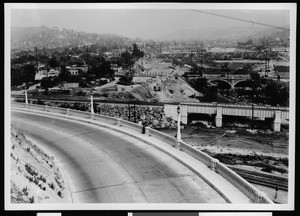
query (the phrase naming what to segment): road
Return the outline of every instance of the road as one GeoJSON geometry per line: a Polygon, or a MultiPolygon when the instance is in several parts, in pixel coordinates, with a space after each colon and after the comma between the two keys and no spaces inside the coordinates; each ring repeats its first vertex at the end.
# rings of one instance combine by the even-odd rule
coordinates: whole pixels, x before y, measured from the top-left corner
{"type": "Polygon", "coordinates": [[[71,192],[72,201],[75,203],[128,203],[224,203],[226,202],[218,193],[191,170],[167,154],[162,152],[154,147],[121,133],[100,127],[65,119],[61,119],[14,110],[11,111],[11,120],[16,129],[22,132],[33,141],[54,156],[55,159],[62,172],[71,192]]]}

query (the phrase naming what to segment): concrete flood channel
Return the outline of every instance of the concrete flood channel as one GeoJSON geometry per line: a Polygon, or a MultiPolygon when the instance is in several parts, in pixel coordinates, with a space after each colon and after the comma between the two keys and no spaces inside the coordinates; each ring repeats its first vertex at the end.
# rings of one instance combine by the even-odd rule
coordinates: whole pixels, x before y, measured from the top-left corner
{"type": "MultiPolygon", "coordinates": [[[[256,133],[252,134],[245,128],[234,128],[230,127],[214,128],[207,128],[200,124],[201,125],[188,125],[181,129],[182,140],[218,159],[225,164],[243,169],[284,177],[288,178],[288,157],[289,145],[288,130],[275,133],[269,130],[257,129],[256,133]]],[[[276,190],[276,188],[253,184],[259,189],[263,191],[276,203],[287,203],[287,196],[288,192],[284,190],[276,190]]],[[[177,132],[176,129],[157,129],[160,131],[175,137],[177,132]]]]}

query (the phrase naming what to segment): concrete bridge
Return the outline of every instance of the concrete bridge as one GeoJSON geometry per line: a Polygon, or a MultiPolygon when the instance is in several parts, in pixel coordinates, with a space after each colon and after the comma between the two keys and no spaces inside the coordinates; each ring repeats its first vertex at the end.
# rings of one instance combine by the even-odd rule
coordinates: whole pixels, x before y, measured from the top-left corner
{"type": "MultiPolygon", "coordinates": [[[[206,74],[202,77],[205,77],[208,81],[209,82],[214,84],[218,83],[222,83],[226,89],[227,88],[233,89],[239,87],[244,87],[249,86],[249,82],[254,82],[250,80],[249,81],[250,77],[249,75],[224,75],[222,76],[218,74],[206,74]]],[[[277,76],[268,76],[267,79],[271,79],[275,81],[277,81],[277,76]]],[[[287,81],[286,79],[285,81],[287,81]]]]}
{"type": "Polygon", "coordinates": [[[242,86],[248,82],[247,79],[251,78],[250,77],[249,75],[228,75],[223,76],[217,75],[204,75],[205,78],[211,83],[222,83],[224,84],[226,88],[230,88],[233,89],[236,87],[242,86]]]}
{"type": "MultiPolygon", "coordinates": [[[[245,105],[229,104],[207,103],[181,103],[181,117],[182,123],[186,124],[188,121],[188,115],[194,113],[204,114],[215,115],[215,121],[216,127],[222,127],[222,118],[224,115],[231,116],[240,116],[252,118],[260,118],[262,119],[269,118],[273,119],[273,128],[275,132],[280,131],[282,119],[289,120],[289,108],[285,107],[260,106],[256,105],[245,105]]],[[[176,110],[179,105],[169,104],[165,104],[164,108],[166,116],[170,116],[174,119],[176,119],[177,114],[176,110]]]]}
{"type": "Polygon", "coordinates": [[[116,118],[99,115],[95,113],[41,105],[18,103],[12,103],[12,119],[21,128],[27,128],[29,133],[44,141],[49,140],[50,146],[55,148],[55,152],[60,154],[62,162],[66,162],[67,166],[74,166],[68,160],[72,161],[77,160],[75,166],[67,179],[71,182],[71,191],[75,202],[87,201],[92,202],[129,202],[192,202],[196,203],[209,201],[203,199],[199,193],[203,192],[204,188],[196,183],[195,178],[201,178],[213,191],[207,193],[212,202],[243,203],[263,203],[268,204],[273,203],[267,196],[219,161],[182,141],[148,127],[146,127],[146,133],[142,134],[142,126],[137,124],[116,118]],[[87,176],[83,179],[80,174],[81,170],[87,176]],[[197,175],[191,181],[188,177],[197,175]],[[53,136],[52,132],[57,133],[59,137],[53,136]],[[116,184],[110,185],[111,181],[117,181],[116,184]],[[119,134],[110,138],[110,135],[115,133],[119,134]],[[80,160],[85,163],[81,168],[80,160]],[[114,139],[113,143],[108,143],[110,139],[114,139]],[[127,141],[119,141],[125,137],[127,141]],[[101,166],[106,172],[101,172],[101,166]],[[80,178],[78,179],[72,176],[73,174],[80,178]],[[33,126],[38,132],[33,131],[33,126]],[[80,140],[74,139],[75,135],[80,140]],[[100,127],[97,131],[95,127],[100,127]],[[81,150],[76,150],[77,146],[81,150]],[[110,173],[115,174],[110,177],[110,173]]]}

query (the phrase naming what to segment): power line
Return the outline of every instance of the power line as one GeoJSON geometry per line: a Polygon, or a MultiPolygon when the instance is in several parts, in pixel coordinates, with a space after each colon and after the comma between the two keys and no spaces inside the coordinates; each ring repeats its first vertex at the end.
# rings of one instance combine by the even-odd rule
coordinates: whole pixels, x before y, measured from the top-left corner
{"type": "Polygon", "coordinates": [[[188,9],[196,12],[198,12],[211,15],[222,17],[235,20],[246,22],[259,25],[275,28],[287,31],[289,31],[291,30],[283,27],[275,26],[263,23],[243,19],[234,17],[223,15],[211,12],[204,11],[200,10],[192,9],[188,9]]]}

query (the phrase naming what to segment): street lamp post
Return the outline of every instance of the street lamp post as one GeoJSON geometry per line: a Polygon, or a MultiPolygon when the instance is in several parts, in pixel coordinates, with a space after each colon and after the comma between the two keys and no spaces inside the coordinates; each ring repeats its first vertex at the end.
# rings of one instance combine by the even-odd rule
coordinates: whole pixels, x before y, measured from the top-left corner
{"type": "Polygon", "coordinates": [[[142,134],[145,134],[145,121],[144,123],[145,118],[145,114],[143,112],[142,115],[140,117],[142,121],[142,134]]]}
{"type": "Polygon", "coordinates": [[[180,113],[181,115],[180,111],[181,107],[180,109],[180,105],[178,105],[177,110],[177,115],[178,113],[177,118],[178,116],[177,123],[178,123],[177,126],[177,141],[180,142],[181,140],[180,124],[181,120],[181,116],[180,113]]]}
{"type": "Polygon", "coordinates": [[[94,92],[90,91],[91,95],[91,100],[90,104],[91,102],[91,107],[90,118],[93,119],[94,117],[94,113],[93,100],[93,93],[94,92]]]}
{"type": "Polygon", "coordinates": [[[26,106],[28,106],[28,102],[27,89],[25,89],[25,100],[26,106]]]}

